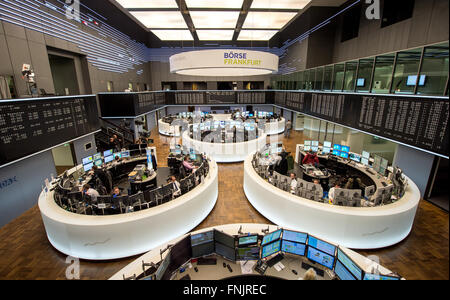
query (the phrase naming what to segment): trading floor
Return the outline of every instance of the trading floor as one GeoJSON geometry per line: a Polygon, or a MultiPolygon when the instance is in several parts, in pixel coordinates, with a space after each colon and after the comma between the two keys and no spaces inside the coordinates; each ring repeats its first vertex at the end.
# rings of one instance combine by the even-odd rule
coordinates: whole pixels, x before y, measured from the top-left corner
{"type": "MultiPolygon", "coordinates": [[[[426,201],[422,200],[419,207],[411,234],[404,240],[398,244],[387,248],[367,251],[357,250],[364,256],[375,255],[380,258],[380,264],[388,266],[391,270],[400,274],[408,280],[449,279],[449,240],[449,221],[447,213],[426,201]]],[[[64,279],[67,266],[66,255],[59,252],[48,242],[38,207],[36,206],[0,229],[0,279],[64,279]]],[[[215,207],[206,219],[192,231],[223,224],[244,223],[251,223],[272,224],[254,209],[246,198],[243,188],[243,163],[233,163],[229,164],[219,164],[219,195],[215,207]]],[[[107,279],[138,257],[137,256],[111,261],[90,261],[82,260],[80,264],[80,279],[107,279]]],[[[169,138],[159,135],[156,128],[152,133],[161,167],[166,166],[166,158],[169,153],[169,138]]],[[[294,131],[289,138],[279,136],[288,152],[295,152],[295,146],[304,141],[303,132],[294,131]]]]}

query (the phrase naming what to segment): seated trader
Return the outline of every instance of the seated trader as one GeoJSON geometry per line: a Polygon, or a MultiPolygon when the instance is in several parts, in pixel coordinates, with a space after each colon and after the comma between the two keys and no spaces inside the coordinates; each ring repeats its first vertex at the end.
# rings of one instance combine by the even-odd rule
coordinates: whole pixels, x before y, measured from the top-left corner
{"type": "Polygon", "coordinates": [[[316,153],[315,154],[312,150],[303,158],[302,163],[304,165],[312,165],[317,166],[319,164],[319,160],[316,153]]]}
{"type": "Polygon", "coordinates": [[[329,200],[329,204],[333,204],[333,201],[335,197],[335,190],[340,188],[340,183],[338,182],[336,182],[334,187],[332,187],[329,191],[328,196],[329,200]]]}
{"type": "Polygon", "coordinates": [[[181,194],[180,183],[177,181],[175,176],[171,176],[170,179],[171,185],[172,183],[173,196],[176,197],[180,196],[181,194]]]}
{"type": "Polygon", "coordinates": [[[289,185],[291,185],[290,190],[292,194],[295,194],[297,185],[296,175],[293,173],[291,173],[290,176],[291,180],[291,184],[289,185]]]}
{"type": "Polygon", "coordinates": [[[121,196],[121,192],[119,188],[120,187],[115,186],[117,187],[114,187],[113,191],[112,198],[116,198],[121,196]]]}
{"type": "Polygon", "coordinates": [[[184,168],[185,168],[186,171],[191,172],[195,170],[195,166],[191,163],[188,161],[189,157],[190,156],[185,156],[184,159],[183,163],[182,163],[184,168]]]}
{"type": "Polygon", "coordinates": [[[82,188],[82,194],[90,196],[92,201],[95,202],[97,201],[97,197],[101,195],[100,194],[88,184],[85,184],[82,188]]]}

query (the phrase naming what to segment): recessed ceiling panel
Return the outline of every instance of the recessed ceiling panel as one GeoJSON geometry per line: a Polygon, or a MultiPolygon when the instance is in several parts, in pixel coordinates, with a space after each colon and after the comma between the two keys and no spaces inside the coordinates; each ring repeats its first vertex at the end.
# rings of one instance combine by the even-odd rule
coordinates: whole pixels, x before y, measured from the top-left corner
{"type": "Polygon", "coordinates": [[[188,30],[151,30],[151,32],[155,34],[160,40],[165,41],[190,41],[194,40],[192,35],[190,31],[188,30]]]}
{"type": "Polygon", "coordinates": [[[178,6],[175,0],[116,0],[119,4],[125,8],[178,8],[178,6]]]}
{"type": "Polygon", "coordinates": [[[311,0],[253,0],[251,7],[251,8],[268,9],[295,9],[299,10],[304,8],[311,0]]]}
{"type": "Polygon", "coordinates": [[[237,40],[248,41],[267,41],[271,39],[278,31],[279,30],[241,30],[237,40]]]}
{"type": "Polygon", "coordinates": [[[148,28],[188,28],[182,14],[178,11],[131,11],[130,13],[136,18],[145,26],[148,28]]]}
{"type": "Polygon", "coordinates": [[[196,30],[199,40],[220,41],[228,40],[232,40],[233,34],[234,34],[234,30],[196,30]]]}
{"type": "Polygon", "coordinates": [[[188,8],[232,8],[241,9],[243,4],[243,0],[185,0],[186,4],[188,8]]]}
{"type": "Polygon", "coordinates": [[[192,19],[194,25],[196,29],[215,28],[235,28],[239,17],[240,12],[238,11],[190,11],[190,15],[192,19]]]}
{"type": "Polygon", "coordinates": [[[280,29],[284,26],[293,18],[298,14],[294,12],[258,12],[250,11],[247,16],[243,25],[243,28],[247,29],[250,28],[273,29],[280,29]]]}

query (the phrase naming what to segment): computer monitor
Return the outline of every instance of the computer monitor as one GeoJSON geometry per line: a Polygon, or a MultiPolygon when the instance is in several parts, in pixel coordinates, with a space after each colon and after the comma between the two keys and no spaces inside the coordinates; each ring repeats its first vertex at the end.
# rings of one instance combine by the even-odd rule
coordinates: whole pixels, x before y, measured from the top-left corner
{"type": "Polygon", "coordinates": [[[115,152],[113,155],[114,158],[118,157],[121,158],[122,157],[122,153],[120,152],[115,152]]]}
{"type": "Polygon", "coordinates": [[[113,150],[111,149],[109,150],[107,150],[103,152],[103,155],[104,157],[109,156],[113,154],[113,150]]]}
{"type": "Polygon", "coordinates": [[[339,260],[336,261],[336,262],[334,271],[337,277],[341,280],[356,280],[356,279],[352,274],[351,272],[347,270],[339,260]]]}
{"type": "Polygon", "coordinates": [[[304,146],[304,151],[308,152],[312,149],[311,146],[304,146]]]}
{"type": "Polygon", "coordinates": [[[83,168],[85,172],[87,172],[91,170],[94,164],[92,161],[91,163],[90,163],[83,165],[83,168]]]}
{"type": "Polygon", "coordinates": [[[332,143],[328,141],[325,141],[324,143],[324,147],[329,148],[331,148],[332,147],[332,143]]]}
{"type": "Polygon", "coordinates": [[[191,239],[189,235],[184,238],[172,246],[170,250],[171,256],[171,260],[168,268],[168,272],[172,273],[187,262],[192,258],[191,239]]]}
{"type": "Polygon", "coordinates": [[[236,253],[236,260],[242,261],[253,260],[259,260],[259,257],[260,247],[245,247],[243,248],[237,248],[236,253]]]}
{"type": "Polygon", "coordinates": [[[192,160],[196,160],[196,156],[197,158],[196,154],[190,154],[190,159],[192,160]]]}
{"type": "Polygon", "coordinates": [[[336,250],[336,246],[330,243],[324,241],[313,236],[309,235],[308,242],[308,246],[313,247],[317,249],[333,256],[334,258],[336,250]]]}
{"type": "Polygon", "coordinates": [[[255,244],[257,244],[258,240],[258,235],[250,235],[248,236],[240,237],[238,241],[238,246],[245,246],[255,244]]]}
{"type": "Polygon", "coordinates": [[[361,156],[357,154],[353,153],[350,153],[349,158],[354,161],[360,163],[361,161],[361,156]]]}
{"type": "Polygon", "coordinates": [[[325,147],[324,147],[322,152],[325,154],[329,154],[331,152],[331,148],[325,147]]]}
{"type": "Polygon", "coordinates": [[[363,280],[401,280],[401,278],[397,276],[391,276],[387,275],[375,274],[365,273],[364,276],[363,280]]]}
{"type": "Polygon", "coordinates": [[[365,78],[358,78],[357,81],[357,87],[364,87],[365,85],[365,78]]]}
{"type": "Polygon", "coordinates": [[[305,255],[306,245],[302,243],[298,243],[282,239],[282,246],[281,251],[283,252],[301,256],[303,256],[305,255]]]}
{"type": "Polygon", "coordinates": [[[304,141],[304,146],[311,146],[312,145],[312,141],[304,141]]]}
{"type": "Polygon", "coordinates": [[[215,253],[227,259],[232,261],[236,261],[236,249],[233,247],[229,247],[220,243],[216,242],[215,245],[215,253]]]}
{"type": "Polygon", "coordinates": [[[83,165],[90,164],[94,161],[93,158],[93,156],[89,156],[87,157],[86,157],[82,159],[82,163],[83,165]]]}
{"type": "Polygon", "coordinates": [[[349,153],[347,152],[341,152],[340,155],[341,153],[340,157],[348,159],[349,157],[349,153]]]}
{"type": "Polygon", "coordinates": [[[281,237],[282,229],[280,229],[270,233],[269,233],[263,237],[263,239],[261,243],[261,246],[263,246],[272,242],[279,239],[281,237]]]}
{"type": "Polygon", "coordinates": [[[318,152],[319,148],[315,146],[312,146],[311,149],[313,152],[318,152]]]}
{"type": "Polygon", "coordinates": [[[228,247],[233,248],[235,247],[235,238],[232,236],[217,230],[214,230],[214,240],[216,243],[220,243],[228,247]]]}
{"type": "Polygon", "coordinates": [[[337,248],[337,261],[342,263],[348,271],[349,271],[353,274],[356,279],[361,280],[363,276],[363,272],[362,268],[357,265],[341,248],[337,248]]]}
{"type": "MultiPolygon", "coordinates": [[[[417,81],[417,75],[412,75],[407,77],[407,81],[406,85],[409,86],[415,86],[417,81]]],[[[420,86],[424,86],[425,84],[426,79],[426,75],[421,75],[419,79],[419,81],[418,85],[420,86]]]]}
{"type": "Polygon", "coordinates": [[[350,152],[350,147],[348,146],[341,146],[341,151],[346,152],[350,152]]]}
{"type": "Polygon", "coordinates": [[[191,242],[192,246],[193,246],[214,241],[214,231],[212,230],[210,231],[208,231],[200,233],[193,235],[191,235],[191,242]]]}
{"type": "Polygon", "coordinates": [[[319,145],[319,141],[312,141],[311,144],[311,146],[316,147],[320,146],[319,145]]]}
{"type": "Polygon", "coordinates": [[[101,153],[95,153],[97,154],[93,155],[93,160],[95,161],[99,159],[102,159],[102,157],[101,153]]]}
{"type": "Polygon", "coordinates": [[[333,147],[334,151],[335,150],[341,151],[342,147],[341,145],[337,144],[336,143],[333,147]]]}
{"type": "Polygon", "coordinates": [[[338,156],[340,157],[341,155],[341,151],[335,150],[333,150],[333,155],[338,156]]]}
{"type": "Polygon", "coordinates": [[[281,251],[281,240],[279,240],[272,243],[266,245],[262,247],[261,252],[261,259],[263,259],[276,253],[281,251]]]}
{"type": "Polygon", "coordinates": [[[335,257],[328,254],[310,246],[308,246],[307,254],[307,258],[331,270],[333,269],[334,261],[335,257]]]}
{"type": "Polygon", "coordinates": [[[112,155],[108,155],[110,156],[106,156],[104,159],[105,163],[108,163],[114,160],[114,156],[112,155]]]}
{"type": "Polygon", "coordinates": [[[169,272],[166,272],[168,268],[171,261],[171,253],[169,249],[167,254],[159,266],[156,272],[155,273],[156,280],[158,280],[167,279],[166,274],[169,272]]]}
{"type": "Polygon", "coordinates": [[[196,258],[209,255],[213,253],[214,251],[214,233],[213,231],[210,231],[206,232],[193,235],[191,235],[191,240],[192,258],[196,258]]]}
{"type": "Polygon", "coordinates": [[[362,154],[362,158],[370,159],[370,153],[366,151],[363,151],[362,154]]]}
{"type": "Polygon", "coordinates": [[[283,230],[283,235],[282,239],[285,240],[295,242],[302,243],[306,244],[306,242],[308,235],[307,233],[299,232],[288,230],[283,230]]]}
{"type": "Polygon", "coordinates": [[[102,165],[103,164],[103,160],[101,159],[102,158],[98,159],[94,161],[94,165],[98,167],[102,165]]]}
{"type": "Polygon", "coordinates": [[[361,163],[366,166],[369,166],[369,160],[366,158],[361,158],[361,163]]]}
{"type": "Polygon", "coordinates": [[[122,158],[126,158],[130,157],[130,151],[128,150],[123,151],[121,152],[121,156],[122,158]]]}

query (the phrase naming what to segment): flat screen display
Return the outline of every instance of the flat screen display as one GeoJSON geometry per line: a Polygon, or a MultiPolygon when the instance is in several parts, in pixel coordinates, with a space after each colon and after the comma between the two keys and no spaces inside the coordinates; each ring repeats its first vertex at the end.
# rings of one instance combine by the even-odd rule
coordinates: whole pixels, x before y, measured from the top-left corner
{"type": "Polygon", "coordinates": [[[365,273],[363,280],[401,280],[401,278],[396,276],[391,276],[381,275],[365,273]]]}
{"type": "Polygon", "coordinates": [[[122,150],[121,155],[122,158],[126,158],[130,157],[130,151],[123,151],[122,150]]]}
{"type": "Polygon", "coordinates": [[[214,241],[222,244],[226,246],[234,249],[235,245],[235,239],[233,236],[229,235],[217,230],[214,230],[214,241]]]}
{"type": "Polygon", "coordinates": [[[365,151],[362,152],[362,157],[368,159],[370,159],[370,153],[365,151]]]}
{"type": "Polygon", "coordinates": [[[215,245],[213,241],[208,241],[210,242],[201,243],[203,244],[192,245],[191,250],[192,248],[192,257],[195,258],[211,255],[215,250],[215,245]]]}
{"type": "Polygon", "coordinates": [[[357,87],[364,87],[365,85],[365,79],[363,78],[358,78],[357,81],[357,87]]]}
{"type": "Polygon", "coordinates": [[[333,150],[333,155],[338,156],[340,157],[341,155],[341,151],[335,150],[333,150]]]}
{"type": "Polygon", "coordinates": [[[118,157],[121,158],[122,157],[122,153],[120,152],[115,152],[113,155],[114,158],[118,157]]]}
{"type": "Polygon", "coordinates": [[[102,159],[98,159],[94,161],[95,166],[97,166],[98,167],[102,165],[103,163],[102,159]]]}
{"type": "Polygon", "coordinates": [[[337,250],[337,261],[342,263],[358,280],[361,280],[363,276],[363,272],[361,268],[355,263],[351,260],[351,258],[347,255],[339,248],[337,250]]]}
{"type": "Polygon", "coordinates": [[[92,161],[91,163],[90,163],[83,165],[83,168],[85,172],[87,172],[92,169],[92,168],[94,164],[92,161]]]}
{"type": "Polygon", "coordinates": [[[319,148],[315,146],[312,146],[311,149],[313,152],[318,152],[319,148]]]}
{"type": "Polygon", "coordinates": [[[308,245],[324,252],[329,254],[333,256],[335,255],[336,247],[336,246],[322,240],[318,239],[317,238],[313,236],[309,236],[308,243],[308,245]]]}
{"type": "Polygon", "coordinates": [[[82,159],[82,164],[84,165],[89,164],[93,162],[93,156],[88,156],[90,157],[86,157],[82,159]]]}
{"type": "Polygon", "coordinates": [[[311,144],[312,146],[317,147],[319,146],[319,141],[312,141],[311,144]]]}
{"type": "Polygon", "coordinates": [[[356,280],[356,279],[342,264],[338,259],[336,262],[336,263],[334,271],[337,277],[341,280],[356,280]]]}
{"type": "Polygon", "coordinates": [[[285,240],[282,240],[282,250],[283,252],[301,256],[304,256],[305,254],[306,246],[305,244],[293,242],[285,240]]]}
{"type": "Polygon", "coordinates": [[[366,158],[361,158],[361,163],[366,166],[369,166],[369,160],[366,158]]]}
{"type": "Polygon", "coordinates": [[[360,161],[361,163],[361,156],[353,153],[352,152],[349,156],[350,159],[354,161],[359,163],[360,161]]]}
{"type": "MultiPolygon", "coordinates": [[[[412,75],[407,77],[407,86],[415,86],[417,81],[417,75],[412,75]]],[[[421,75],[419,79],[419,83],[417,84],[420,86],[424,86],[425,84],[426,79],[426,75],[421,75]]]]}
{"type": "Polygon", "coordinates": [[[334,260],[334,256],[328,255],[328,254],[311,247],[308,247],[307,256],[307,258],[329,269],[333,269],[334,260]]]}
{"type": "Polygon", "coordinates": [[[261,253],[261,257],[262,259],[272,255],[276,253],[281,251],[281,240],[278,240],[278,241],[268,244],[262,247],[261,253]]]}
{"type": "Polygon", "coordinates": [[[341,149],[341,151],[346,152],[350,152],[350,147],[346,146],[342,146],[341,149]]]}
{"type": "Polygon", "coordinates": [[[170,249],[169,251],[163,261],[162,261],[155,274],[156,278],[156,280],[160,280],[163,279],[165,273],[169,266],[171,260],[171,256],[170,249]]]}
{"type": "Polygon", "coordinates": [[[331,148],[324,147],[322,152],[325,154],[329,154],[331,152],[331,148]]]}
{"type": "Polygon", "coordinates": [[[193,235],[191,235],[191,242],[192,246],[193,246],[214,241],[214,231],[208,231],[206,232],[200,233],[193,235]]]}
{"type": "Polygon", "coordinates": [[[104,159],[106,164],[107,163],[108,163],[114,160],[114,159],[113,155],[108,155],[110,156],[106,156],[104,159]]]}
{"type": "Polygon", "coordinates": [[[339,155],[343,158],[349,158],[349,153],[347,152],[341,152],[341,155],[339,155]]]}
{"type": "Polygon", "coordinates": [[[93,160],[95,161],[102,158],[102,157],[101,153],[95,153],[97,154],[93,155],[93,160]]]}
{"type": "Polygon", "coordinates": [[[304,146],[304,151],[308,152],[312,149],[311,146],[304,146]]]}
{"type": "Polygon", "coordinates": [[[215,245],[215,253],[228,259],[232,261],[235,261],[236,259],[236,252],[234,247],[228,247],[225,245],[216,242],[215,245]]]}
{"type": "Polygon", "coordinates": [[[113,154],[113,150],[112,149],[110,150],[104,151],[103,154],[104,157],[109,156],[113,154]]]}
{"type": "Polygon", "coordinates": [[[311,141],[304,141],[304,146],[311,146],[311,141]]]}
{"type": "Polygon", "coordinates": [[[192,257],[191,240],[189,236],[187,236],[181,240],[171,247],[170,251],[171,255],[171,261],[169,265],[168,272],[172,273],[173,272],[179,268],[184,264],[189,261],[192,257]]]}
{"type": "Polygon", "coordinates": [[[333,147],[334,151],[335,150],[341,151],[342,147],[341,145],[337,144],[336,143],[333,147]]]}
{"type": "Polygon", "coordinates": [[[286,240],[295,242],[302,243],[306,244],[306,242],[308,235],[307,233],[297,232],[295,231],[283,230],[283,240],[286,240]]]}
{"type": "Polygon", "coordinates": [[[256,235],[252,235],[250,236],[240,237],[238,243],[239,246],[249,245],[254,244],[256,244],[258,240],[258,236],[256,235]]]}
{"type": "Polygon", "coordinates": [[[332,143],[327,141],[324,142],[324,147],[329,148],[333,147],[332,146],[332,143]]]}
{"type": "Polygon", "coordinates": [[[238,248],[237,251],[236,260],[259,260],[259,254],[260,248],[258,247],[247,247],[243,248],[238,248]]]}
{"type": "Polygon", "coordinates": [[[276,240],[278,240],[281,236],[282,230],[280,229],[276,231],[275,231],[264,236],[263,240],[262,241],[261,245],[265,245],[270,243],[276,240]]]}

